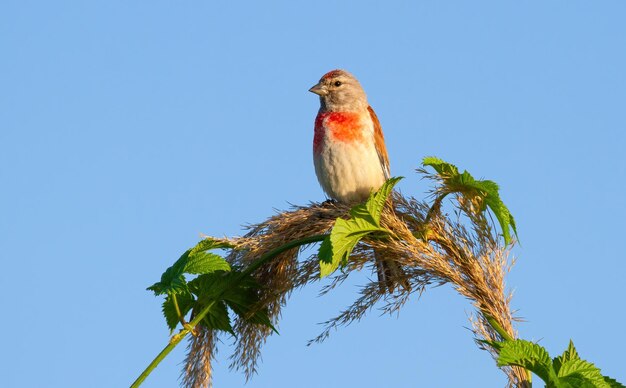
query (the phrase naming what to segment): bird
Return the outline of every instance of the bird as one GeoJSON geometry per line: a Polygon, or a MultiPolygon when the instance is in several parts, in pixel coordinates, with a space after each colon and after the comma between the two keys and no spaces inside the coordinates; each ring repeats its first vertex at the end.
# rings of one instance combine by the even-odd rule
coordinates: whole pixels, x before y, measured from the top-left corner
{"type": "MultiPolygon", "coordinates": [[[[313,158],[316,175],[322,189],[331,200],[346,204],[353,204],[364,202],[372,191],[378,190],[390,176],[390,165],[381,124],[373,108],[369,105],[365,91],[355,76],[345,70],[337,69],[328,72],[322,76],[318,83],[308,90],[319,96],[320,107],[315,119],[313,143],[313,158]]],[[[393,279],[402,270],[396,262],[386,259],[382,255],[374,251],[379,284],[383,288],[392,292],[395,288],[393,279]]]]}

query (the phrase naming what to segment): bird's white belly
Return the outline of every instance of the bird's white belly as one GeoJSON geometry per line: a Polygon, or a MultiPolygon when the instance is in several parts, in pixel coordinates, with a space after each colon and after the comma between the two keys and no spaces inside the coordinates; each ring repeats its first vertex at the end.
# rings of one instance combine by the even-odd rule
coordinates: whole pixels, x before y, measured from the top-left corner
{"type": "Polygon", "coordinates": [[[377,190],[385,181],[383,169],[373,141],[368,142],[329,142],[325,142],[320,152],[314,155],[314,163],[317,177],[322,188],[330,198],[347,203],[365,201],[372,190],[377,190]]]}

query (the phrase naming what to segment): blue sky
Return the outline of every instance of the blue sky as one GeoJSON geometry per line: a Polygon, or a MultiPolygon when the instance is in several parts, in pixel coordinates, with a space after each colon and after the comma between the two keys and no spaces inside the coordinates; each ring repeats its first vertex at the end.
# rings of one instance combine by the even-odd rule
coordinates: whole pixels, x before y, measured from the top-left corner
{"type": "MultiPolygon", "coordinates": [[[[626,382],[623,358],[624,286],[626,255],[621,246],[624,235],[626,176],[626,3],[621,1],[319,2],[134,1],[81,2],[5,1],[0,6],[0,236],[4,350],[0,355],[0,385],[10,387],[127,387],[169,339],[161,314],[160,301],[145,290],[202,233],[219,236],[242,234],[241,225],[261,221],[278,209],[324,199],[312,167],[311,144],[318,99],[307,91],[325,71],[345,67],[360,79],[384,127],[393,175],[407,176],[399,185],[404,193],[423,198],[428,187],[413,171],[425,155],[436,155],[501,185],[503,198],[517,219],[522,246],[515,249],[517,262],[507,281],[514,293],[513,306],[526,321],[517,326],[523,338],[538,341],[552,353],[561,352],[572,337],[581,355],[599,365],[605,373],[626,382]]],[[[470,304],[446,286],[428,290],[419,300],[412,300],[397,317],[380,316],[375,310],[363,321],[336,332],[323,345],[305,346],[322,328],[317,324],[333,316],[353,299],[365,273],[332,295],[319,298],[317,285],[295,292],[284,311],[279,332],[267,342],[260,371],[246,387],[500,387],[506,381],[487,353],[477,350],[467,329],[470,304]]],[[[182,345],[146,380],[145,387],[175,387],[184,353],[182,345]]],[[[243,375],[227,371],[230,340],[226,337],[217,357],[215,387],[243,386],[243,375]]]]}

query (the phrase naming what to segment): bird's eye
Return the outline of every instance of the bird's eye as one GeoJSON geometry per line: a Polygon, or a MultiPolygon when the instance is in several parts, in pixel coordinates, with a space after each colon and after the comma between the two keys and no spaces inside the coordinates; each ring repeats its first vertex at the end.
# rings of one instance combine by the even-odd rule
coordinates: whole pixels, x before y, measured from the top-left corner
{"type": "Polygon", "coordinates": [[[342,82],[338,81],[335,81],[334,86],[338,87],[342,85],[342,82]]]}

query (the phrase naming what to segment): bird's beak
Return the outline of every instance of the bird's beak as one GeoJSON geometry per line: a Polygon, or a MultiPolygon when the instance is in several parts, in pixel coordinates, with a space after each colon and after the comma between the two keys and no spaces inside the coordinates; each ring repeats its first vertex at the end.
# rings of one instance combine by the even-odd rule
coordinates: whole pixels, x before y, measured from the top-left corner
{"type": "Polygon", "coordinates": [[[318,83],[319,84],[317,84],[309,89],[309,91],[320,96],[323,96],[329,93],[325,86],[322,85],[318,83]]]}

